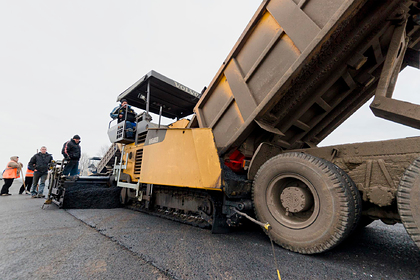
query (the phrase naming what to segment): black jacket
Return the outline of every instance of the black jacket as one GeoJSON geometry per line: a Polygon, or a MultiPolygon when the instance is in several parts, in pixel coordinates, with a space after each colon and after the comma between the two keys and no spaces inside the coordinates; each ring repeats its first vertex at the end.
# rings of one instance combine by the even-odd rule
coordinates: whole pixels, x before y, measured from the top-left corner
{"type": "Polygon", "coordinates": [[[43,174],[48,172],[49,164],[53,159],[52,155],[47,153],[43,154],[40,152],[36,154],[30,159],[30,160],[28,165],[35,170],[37,170],[35,172],[41,173],[43,174]]]}
{"type": "Polygon", "coordinates": [[[63,144],[62,153],[65,159],[75,160],[79,160],[81,156],[81,148],[79,145],[79,143],[77,143],[72,139],[63,144]]]}

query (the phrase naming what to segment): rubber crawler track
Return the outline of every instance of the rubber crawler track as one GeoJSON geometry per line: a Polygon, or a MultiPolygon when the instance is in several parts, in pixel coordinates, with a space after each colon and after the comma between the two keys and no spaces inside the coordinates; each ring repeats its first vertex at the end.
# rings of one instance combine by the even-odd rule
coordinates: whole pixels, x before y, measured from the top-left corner
{"type": "MultiPolygon", "coordinates": [[[[132,201],[125,207],[132,210],[138,211],[163,218],[182,223],[187,224],[201,228],[211,228],[211,224],[196,213],[185,213],[180,209],[168,209],[163,206],[157,206],[155,205],[150,209],[145,208],[144,203],[132,201]]],[[[210,194],[202,191],[190,190],[181,190],[178,188],[174,188],[173,190],[186,196],[198,197],[201,199],[205,198],[209,199],[214,206],[214,202],[210,194]]],[[[173,189],[170,187],[160,187],[155,189],[155,192],[164,191],[173,189]]]]}

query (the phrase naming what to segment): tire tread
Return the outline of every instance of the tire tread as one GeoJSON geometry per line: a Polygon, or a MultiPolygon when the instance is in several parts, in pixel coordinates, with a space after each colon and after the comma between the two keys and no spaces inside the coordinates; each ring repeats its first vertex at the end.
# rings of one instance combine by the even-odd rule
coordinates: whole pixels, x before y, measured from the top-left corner
{"type": "MultiPolygon", "coordinates": [[[[411,194],[414,188],[419,186],[415,185],[417,179],[420,175],[420,158],[417,158],[406,170],[404,174],[401,179],[398,190],[397,195],[397,205],[401,220],[405,228],[409,235],[416,245],[420,248],[420,229],[418,223],[414,218],[412,209],[411,204],[413,196],[411,194]]],[[[414,213],[418,215],[420,213],[414,213]]]]}

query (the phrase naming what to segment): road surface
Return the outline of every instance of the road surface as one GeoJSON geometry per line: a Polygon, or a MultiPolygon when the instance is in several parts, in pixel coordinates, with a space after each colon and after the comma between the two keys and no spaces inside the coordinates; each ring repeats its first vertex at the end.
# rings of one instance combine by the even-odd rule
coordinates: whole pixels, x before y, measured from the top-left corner
{"type": "MultiPolygon", "coordinates": [[[[41,209],[44,199],[33,199],[28,195],[17,195],[18,187],[15,183],[11,189],[13,196],[0,197],[0,279],[277,279],[272,247],[269,238],[257,227],[252,226],[227,234],[214,235],[208,230],[198,228],[126,209],[82,209],[64,210],[51,206],[41,209]]],[[[329,252],[316,255],[300,255],[275,246],[274,250],[282,280],[293,279],[420,279],[420,251],[410,239],[402,225],[387,226],[378,221],[373,223],[338,247],[329,252]]]]}

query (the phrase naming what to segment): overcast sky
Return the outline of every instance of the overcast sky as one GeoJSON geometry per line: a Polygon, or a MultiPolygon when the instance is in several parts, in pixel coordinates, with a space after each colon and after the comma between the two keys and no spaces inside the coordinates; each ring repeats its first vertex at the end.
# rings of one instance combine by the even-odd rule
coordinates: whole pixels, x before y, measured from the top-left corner
{"type": "MultiPolygon", "coordinates": [[[[1,33],[0,56],[0,129],[0,165],[6,166],[10,156],[18,155],[24,166],[41,146],[45,145],[56,160],[61,158],[61,145],[75,134],[81,135],[82,152],[94,157],[99,154],[102,147],[110,145],[107,135],[110,111],[117,105],[116,100],[118,95],[152,69],[199,92],[209,84],[261,2],[257,0],[215,0],[209,1],[187,0],[155,0],[151,1],[135,0],[128,1],[84,0],[63,1],[57,0],[13,0],[0,2],[0,27],[1,33]]],[[[325,140],[322,145],[398,138],[419,135],[419,131],[375,117],[366,106],[354,115],[325,140]]],[[[415,69],[406,69],[401,74],[394,94],[395,98],[420,104],[420,72],[415,69]]]]}

